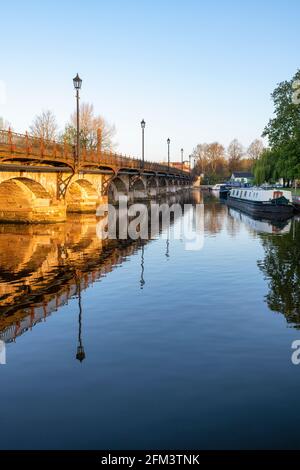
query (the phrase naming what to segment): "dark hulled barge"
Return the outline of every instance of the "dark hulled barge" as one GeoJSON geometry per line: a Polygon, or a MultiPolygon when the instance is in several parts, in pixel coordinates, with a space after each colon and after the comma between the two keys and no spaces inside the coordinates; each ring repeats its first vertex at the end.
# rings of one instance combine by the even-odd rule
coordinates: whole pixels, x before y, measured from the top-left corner
{"type": "Polygon", "coordinates": [[[254,188],[245,188],[231,189],[228,195],[227,204],[232,207],[239,209],[253,216],[269,218],[270,219],[287,219],[293,215],[294,209],[291,192],[287,191],[272,189],[267,189],[252,187],[254,188]]]}

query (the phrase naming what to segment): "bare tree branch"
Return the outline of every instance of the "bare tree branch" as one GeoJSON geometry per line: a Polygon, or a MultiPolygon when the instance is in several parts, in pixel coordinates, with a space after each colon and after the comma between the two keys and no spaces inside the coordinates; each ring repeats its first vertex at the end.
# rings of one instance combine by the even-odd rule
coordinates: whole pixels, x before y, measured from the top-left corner
{"type": "MultiPolygon", "coordinates": [[[[111,125],[100,115],[94,116],[94,108],[92,104],[86,103],[82,103],[80,106],[79,124],[80,128],[80,141],[81,145],[89,149],[95,150],[97,147],[97,135],[99,128],[101,131],[101,146],[102,150],[110,151],[114,149],[115,145],[113,142],[113,138],[116,132],[115,126],[111,125]]],[[[64,137],[67,141],[73,145],[75,145],[76,139],[76,120],[77,116],[75,111],[71,116],[70,121],[65,128],[64,137]]]]}
{"type": "Polygon", "coordinates": [[[30,132],[33,136],[45,139],[46,140],[56,140],[58,132],[58,126],[54,114],[49,110],[44,110],[41,114],[36,116],[33,121],[32,125],[30,127],[30,132]]]}

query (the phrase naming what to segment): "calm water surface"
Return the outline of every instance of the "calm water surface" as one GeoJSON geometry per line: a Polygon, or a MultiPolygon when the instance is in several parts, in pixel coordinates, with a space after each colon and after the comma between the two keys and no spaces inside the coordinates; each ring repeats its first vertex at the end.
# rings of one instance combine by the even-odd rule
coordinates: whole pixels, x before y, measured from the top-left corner
{"type": "Polygon", "coordinates": [[[96,236],[96,220],[94,216],[70,217],[67,223],[53,226],[28,226],[0,225],[0,339],[6,342],[6,365],[0,365],[0,394],[1,410],[0,447],[13,449],[44,448],[80,449],[97,448],[122,449],[145,448],[299,448],[300,402],[300,367],[291,363],[291,343],[300,337],[300,222],[296,218],[285,225],[276,226],[241,215],[215,200],[206,198],[204,210],[204,243],[201,250],[188,252],[183,239],[174,240],[164,232],[148,242],[116,242],[108,244],[96,236]]]}

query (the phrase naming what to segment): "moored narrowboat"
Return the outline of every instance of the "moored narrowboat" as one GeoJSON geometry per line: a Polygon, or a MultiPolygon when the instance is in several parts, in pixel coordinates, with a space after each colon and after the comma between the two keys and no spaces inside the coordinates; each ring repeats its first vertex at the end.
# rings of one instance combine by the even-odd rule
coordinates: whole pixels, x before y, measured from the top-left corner
{"type": "Polygon", "coordinates": [[[253,187],[251,188],[245,188],[231,189],[228,196],[227,201],[228,205],[239,209],[253,216],[260,216],[275,219],[285,219],[290,217],[293,215],[294,209],[291,192],[277,189],[266,189],[253,187]]]}
{"type": "Polygon", "coordinates": [[[221,198],[226,198],[228,194],[229,190],[229,188],[226,184],[222,183],[221,184],[217,184],[212,187],[212,192],[217,196],[221,198]]]}

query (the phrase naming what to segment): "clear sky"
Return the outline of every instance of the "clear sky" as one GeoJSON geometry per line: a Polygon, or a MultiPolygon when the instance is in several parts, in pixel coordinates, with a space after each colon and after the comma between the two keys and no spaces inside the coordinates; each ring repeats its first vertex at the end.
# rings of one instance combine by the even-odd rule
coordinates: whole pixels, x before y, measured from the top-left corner
{"type": "Polygon", "coordinates": [[[140,120],[146,119],[146,159],[162,160],[166,158],[166,138],[171,137],[171,156],[173,160],[180,160],[180,148],[184,147],[186,157],[198,143],[218,140],[226,146],[235,136],[246,146],[261,133],[272,112],[270,94],[278,82],[291,78],[300,66],[300,0],[294,0],[184,0],[73,0],[13,1],[1,3],[1,60],[0,79],[6,88],[6,99],[0,102],[0,114],[12,123],[14,130],[22,132],[28,128],[34,116],[44,109],[51,109],[56,114],[59,125],[63,127],[74,108],[75,102],[72,79],[78,71],[83,81],[81,96],[83,101],[92,102],[97,112],[116,125],[118,150],[125,154],[140,155],[141,139],[140,120]]]}

